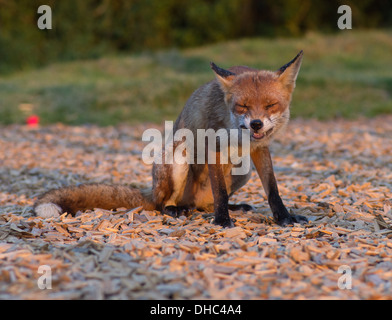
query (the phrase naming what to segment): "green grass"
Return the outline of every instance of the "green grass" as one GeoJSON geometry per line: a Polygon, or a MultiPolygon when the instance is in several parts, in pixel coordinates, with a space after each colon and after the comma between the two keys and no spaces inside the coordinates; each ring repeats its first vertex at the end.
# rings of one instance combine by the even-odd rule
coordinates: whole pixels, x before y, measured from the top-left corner
{"type": "Polygon", "coordinates": [[[233,65],[246,65],[258,68],[275,70],[293,58],[303,48],[305,54],[292,104],[292,117],[315,117],[321,119],[340,117],[354,118],[360,116],[373,116],[385,113],[392,113],[392,31],[359,31],[347,30],[335,35],[308,34],[306,37],[297,39],[246,39],[184,50],[172,50],[123,56],[106,57],[96,60],[54,64],[42,69],[29,71],[0,77],[0,124],[23,123],[28,112],[22,110],[25,104],[31,105],[32,111],[40,116],[44,124],[59,122],[70,124],[95,123],[101,125],[113,125],[126,122],[131,123],[149,121],[161,123],[165,120],[174,120],[181,110],[190,94],[200,85],[212,79],[213,75],[208,62],[213,61],[224,68],[233,65]]]}

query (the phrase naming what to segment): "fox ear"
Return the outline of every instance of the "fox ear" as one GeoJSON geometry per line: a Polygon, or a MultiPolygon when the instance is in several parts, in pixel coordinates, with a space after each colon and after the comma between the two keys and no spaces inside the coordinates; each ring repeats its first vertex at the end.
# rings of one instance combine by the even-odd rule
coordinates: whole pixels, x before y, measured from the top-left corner
{"type": "Polygon", "coordinates": [[[286,87],[292,90],[295,88],[295,84],[297,76],[299,72],[303,56],[303,51],[301,50],[293,60],[283,66],[278,70],[275,72],[277,73],[279,77],[279,81],[283,83],[286,87]]]}
{"type": "Polygon", "coordinates": [[[212,62],[210,62],[210,65],[215,74],[217,79],[220,84],[222,89],[225,91],[226,91],[230,88],[235,77],[235,74],[230,71],[223,69],[219,67],[215,64],[212,62]]]}

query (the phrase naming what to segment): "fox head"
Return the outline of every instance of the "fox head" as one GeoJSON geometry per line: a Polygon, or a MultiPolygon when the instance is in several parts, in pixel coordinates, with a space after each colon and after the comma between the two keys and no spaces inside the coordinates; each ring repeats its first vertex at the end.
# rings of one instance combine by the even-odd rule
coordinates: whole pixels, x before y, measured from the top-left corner
{"type": "Polygon", "coordinates": [[[251,141],[266,145],[276,133],[287,124],[290,114],[289,107],[296,80],[301,65],[303,54],[302,50],[293,60],[283,66],[275,72],[269,71],[252,69],[247,67],[234,67],[227,70],[221,68],[211,62],[211,67],[224,94],[224,99],[226,104],[230,110],[232,115],[233,127],[240,129],[250,129],[251,141]]]}

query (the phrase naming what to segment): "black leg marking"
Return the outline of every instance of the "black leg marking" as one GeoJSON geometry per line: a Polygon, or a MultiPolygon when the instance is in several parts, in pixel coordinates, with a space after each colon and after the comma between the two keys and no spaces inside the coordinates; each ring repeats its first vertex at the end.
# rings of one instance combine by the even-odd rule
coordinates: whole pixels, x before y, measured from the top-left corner
{"type": "Polygon", "coordinates": [[[278,188],[274,173],[273,168],[271,157],[269,151],[267,147],[255,150],[251,155],[253,161],[263,186],[268,198],[268,200],[275,222],[281,226],[284,226],[295,223],[307,223],[308,221],[306,217],[298,215],[290,215],[283,203],[279,194],[278,188]]]}

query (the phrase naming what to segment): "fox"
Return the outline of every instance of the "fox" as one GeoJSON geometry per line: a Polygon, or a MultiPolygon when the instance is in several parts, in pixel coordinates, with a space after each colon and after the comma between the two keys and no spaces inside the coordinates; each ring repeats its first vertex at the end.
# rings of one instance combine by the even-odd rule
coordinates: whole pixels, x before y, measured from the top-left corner
{"type": "Polygon", "coordinates": [[[302,49],[292,60],[275,71],[261,70],[243,66],[236,66],[224,69],[211,62],[210,67],[215,75],[214,79],[198,88],[189,98],[173,126],[173,131],[187,129],[196,134],[198,129],[228,130],[236,129],[240,132],[248,131],[249,135],[249,154],[242,154],[251,158],[253,167],[243,174],[233,174],[232,170],[235,165],[231,162],[222,162],[222,151],[218,142],[215,150],[210,149],[206,140],[206,151],[215,161],[206,161],[202,163],[153,163],[152,172],[152,187],[140,188],[123,185],[95,184],[84,184],[77,186],[70,186],[51,190],[38,197],[33,207],[34,214],[43,218],[58,217],[65,212],[74,215],[78,212],[99,208],[110,210],[122,207],[132,209],[140,206],[145,210],[155,210],[174,217],[189,213],[193,209],[214,213],[213,223],[226,228],[234,227],[234,220],[230,217],[229,210],[240,210],[247,211],[254,210],[253,206],[246,204],[229,204],[229,198],[250,180],[252,173],[252,168],[256,170],[266,195],[275,222],[282,227],[296,223],[305,224],[309,221],[305,216],[290,214],[286,208],[280,196],[274,172],[269,146],[272,140],[284,130],[290,118],[290,104],[303,57],[302,49]]]}

